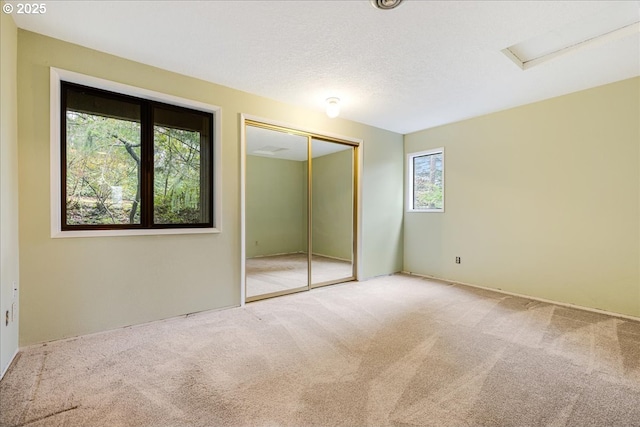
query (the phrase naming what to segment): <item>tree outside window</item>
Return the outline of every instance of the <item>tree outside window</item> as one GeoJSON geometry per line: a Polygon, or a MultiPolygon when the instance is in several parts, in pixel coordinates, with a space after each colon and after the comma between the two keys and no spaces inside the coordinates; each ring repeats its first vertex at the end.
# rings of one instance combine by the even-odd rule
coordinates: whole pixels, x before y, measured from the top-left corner
{"type": "Polygon", "coordinates": [[[63,82],[62,89],[63,118],[62,131],[63,229],[155,228],[194,227],[212,226],[213,198],[212,174],[213,114],[112,93],[63,82]]]}
{"type": "Polygon", "coordinates": [[[444,208],[444,151],[441,147],[440,149],[426,151],[418,153],[408,154],[409,183],[410,187],[409,196],[409,211],[443,212],[444,208]]]}

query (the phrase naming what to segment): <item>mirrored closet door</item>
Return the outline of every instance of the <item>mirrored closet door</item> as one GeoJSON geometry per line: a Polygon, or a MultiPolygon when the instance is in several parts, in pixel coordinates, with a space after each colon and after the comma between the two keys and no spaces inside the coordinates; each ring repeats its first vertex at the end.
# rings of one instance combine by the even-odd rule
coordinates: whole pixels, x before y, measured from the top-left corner
{"type": "Polygon", "coordinates": [[[246,288],[246,296],[248,301],[260,295],[276,295],[308,289],[308,216],[307,187],[308,137],[252,126],[247,126],[246,131],[245,218],[246,288]]]}
{"type": "Polygon", "coordinates": [[[356,220],[357,144],[257,122],[247,121],[245,131],[245,298],[247,302],[306,290],[315,287],[355,280],[356,262],[356,220]]]}
{"type": "Polygon", "coordinates": [[[311,286],[316,287],[349,280],[353,277],[354,221],[354,150],[351,146],[312,138],[312,194],[311,203],[312,207],[311,224],[312,235],[311,286]]]}

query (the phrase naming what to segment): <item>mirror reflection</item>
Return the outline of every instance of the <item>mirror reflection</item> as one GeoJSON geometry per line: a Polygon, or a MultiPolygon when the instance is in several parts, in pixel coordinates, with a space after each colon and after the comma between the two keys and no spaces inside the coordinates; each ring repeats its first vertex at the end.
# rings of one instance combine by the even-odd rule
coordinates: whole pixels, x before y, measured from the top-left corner
{"type": "Polygon", "coordinates": [[[246,300],[251,301],[354,279],[354,147],[278,130],[246,125],[245,241],[246,255],[246,300]],[[309,146],[313,158],[309,161],[309,146]]]}
{"type": "Polygon", "coordinates": [[[321,286],[325,284],[330,284],[345,278],[353,278],[353,202],[354,198],[353,187],[353,147],[337,143],[313,139],[312,144],[312,227],[312,261],[311,270],[312,286],[321,286]]]}
{"type": "Polygon", "coordinates": [[[247,126],[246,133],[246,205],[245,209],[246,233],[246,297],[251,298],[257,296],[289,291],[308,287],[307,196],[307,137],[255,127],[247,126]]]}

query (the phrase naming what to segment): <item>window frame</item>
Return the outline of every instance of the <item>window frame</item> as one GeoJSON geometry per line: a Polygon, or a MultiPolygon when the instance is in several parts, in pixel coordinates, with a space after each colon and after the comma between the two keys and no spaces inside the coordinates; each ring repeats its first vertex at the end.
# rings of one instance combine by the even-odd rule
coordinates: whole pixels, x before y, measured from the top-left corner
{"type": "Polygon", "coordinates": [[[443,147],[416,152],[407,153],[406,168],[407,172],[406,179],[406,211],[409,212],[442,213],[445,211],[445,151],[443,147]],[[433,209],[423,208],[414,208],[414,188],[415,184],[414,179],[414,158],[421,157],[440,154],[442,155],[442,208],[433,209]]]}
{"type": "Polygon", "coordinates": [[[51,186],[50,190],[51,210],[51,237],[86,237],[177,234],[221,233],[221,109],[217,106],[118,83],[51,67],[50,72],[50,146],[51,186]],[[63,144],[67,144],[62,138],[62,117],[64,113],[61,99],[63,82],[87,87],[92,90],[110,92],[125,99],[130,98],[143,102],[147,101],[161,108],[183,108],[212,114],[211,152],[212,158],[210,180],[209,185],[213,193],[209,204],[213,205],[210,212],[211,224],[156,224],[149,227],[142,225],[118,224],[102,226],[98,225],[63,226],[63,218],[64,208],[62,198],[64,191],[62,187],[63,157],[63,144]]]}

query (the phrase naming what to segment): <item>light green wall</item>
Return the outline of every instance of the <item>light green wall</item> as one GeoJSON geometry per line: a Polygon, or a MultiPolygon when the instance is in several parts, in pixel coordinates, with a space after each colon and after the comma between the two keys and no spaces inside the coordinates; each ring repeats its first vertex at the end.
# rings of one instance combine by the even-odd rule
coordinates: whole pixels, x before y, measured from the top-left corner
{"type": "Polygon", "coordinates": [[[18,199],[18,137],[16,76],[17,68],[17,28],[10,16],[0,12],[0,310],[0,377],[4,374],[18,348],[18,296],[13,297],[13,283],[19,284],[18,199]],[[12,312],[12,305],[14,309],[12,320],[6,325],[5,316],[7,311],[12,312]]]}
{"type": "Polygon", "coordinates": [[[313,253],[346,260],[352,260],[353,234],[353,193],[352,189],[353,175],[353,148],[323,156],[313,158],[312,168],[313,186],[312,214],[313,228],[312,237],[313,253]]]}
{"type": "MultiPolygon", "coordinates": [[[[286,253],[307,252],[307,162],[268,158],[257,156],[247,156],[246,189],[246,258],[286,253]]],[[[353,149],[313,158],[313,253],[343,259],[352,259],[353,194],[351,184],[353,180],[353,149]]]]}
{"type": "MultiPolygon", "coordinates": [[[[368,144],[364,148],[364,167],[361,171],[363,200],[361,208],[364,213],[362,220],[362,246],[360,250],[364,265],[362,267],[364,278],[389,274],[398,264],[402,269],[403,259],[403,239],[396,239],[396,235],[403,236],[403,186],[398,187],[396,182],[398,178],[403,183],[403,172],[404,158],[401,152],[399,162],[395,143],[377,145],[375,149],[368,144]]],[[[365,141],[371,140],[364,134],[365,141]]]]}
{"type": "Polygon", "coordinates": [[[362,207],[363,219],[362,278],[400,271],[402,264],[402,198],[403,140],[401,135],[341,119],[328,119],[322,112],[305,110],[253,95],[91,50],[19,29],[18,34],[18,86],[21,296],[20,339],[21,345],[68,337],[210,309],[240,305],[240,163],[239,113],[243,113],[310,129],[362,139],[364,154],[362,207]],[[49,70],[51,66],[219,106],[222,110],[222,233],[215,235],[179,235],[50,239],[49,223],[49,70]]]}
{"type": "Polygon", "coordinates": [[[288,253],[306,252],[307,248],[306,239],[306,207],[307,203],[306,196],[307,175],[306,162],[261,157],[257,156],[246,156],[246,256],[250,258],[257,256],[261,256],[288,253]]]}
{"type": "Polygon", "coordinates": [[[505,111],[419,132],[405,136],[406,153],[445,146],[445,213],[405,213],[404,270],[537,297],[640,317],[640,125],[640,78],[635,78],[505,111]],[[453,263],[456,256],[461,256],[461,265],[453,263]]]}

